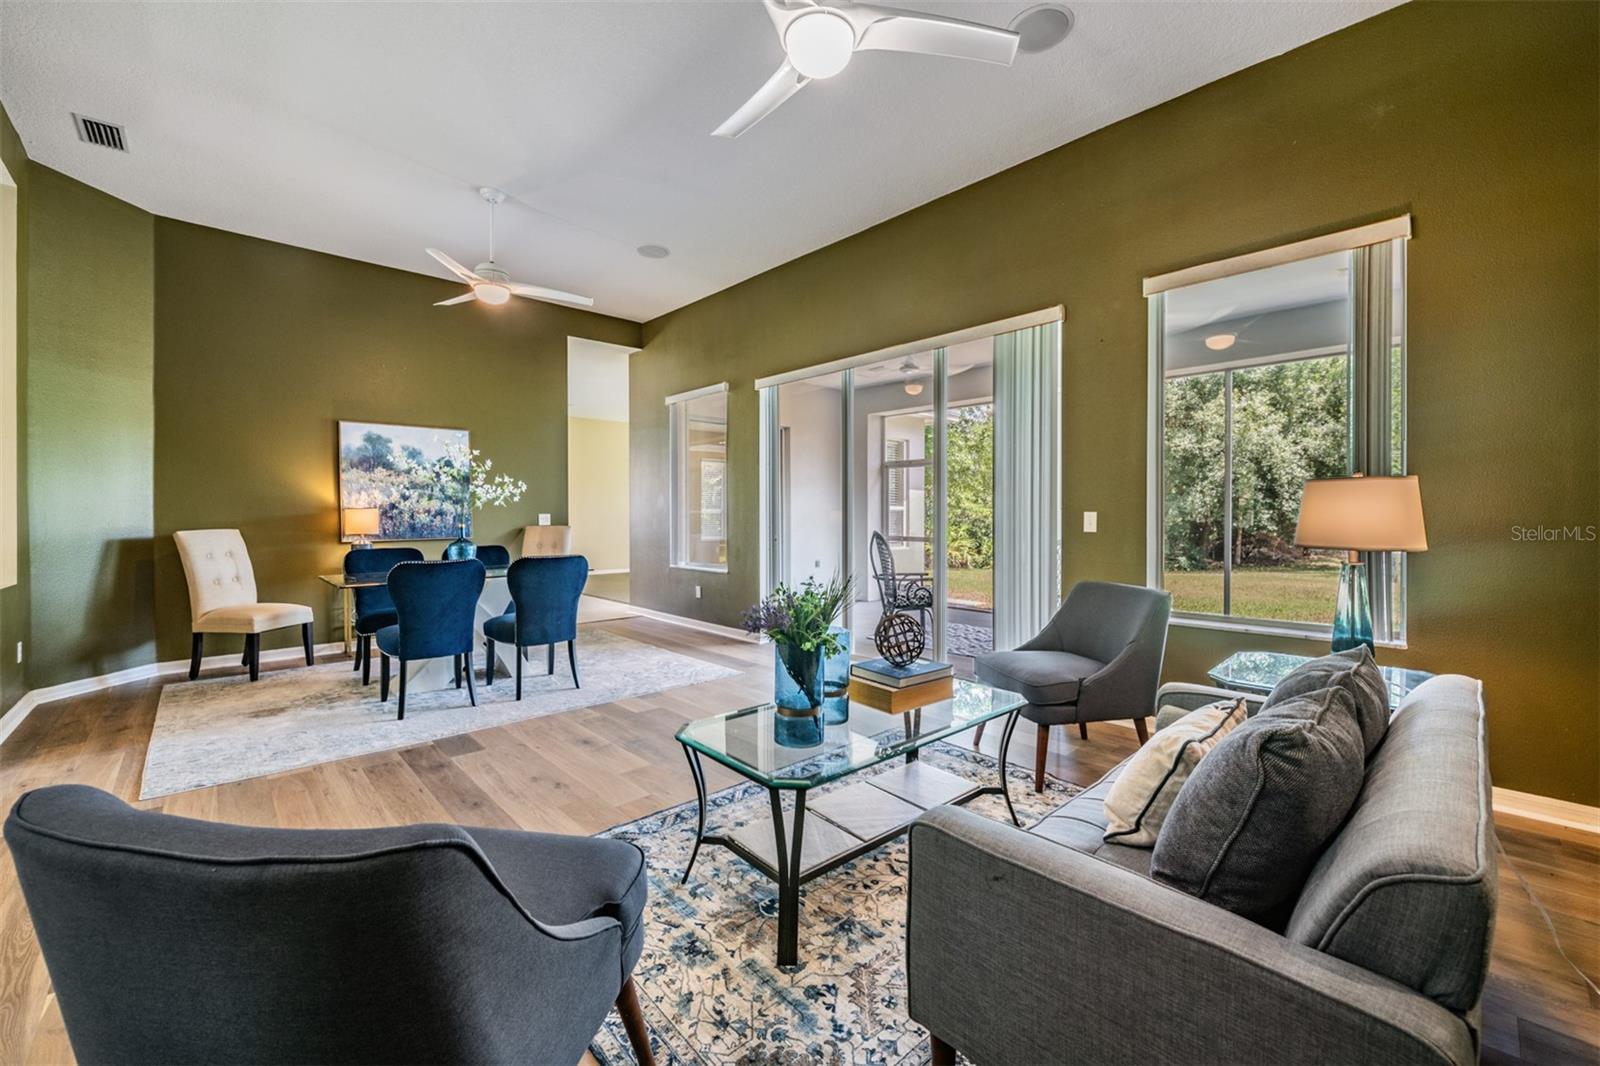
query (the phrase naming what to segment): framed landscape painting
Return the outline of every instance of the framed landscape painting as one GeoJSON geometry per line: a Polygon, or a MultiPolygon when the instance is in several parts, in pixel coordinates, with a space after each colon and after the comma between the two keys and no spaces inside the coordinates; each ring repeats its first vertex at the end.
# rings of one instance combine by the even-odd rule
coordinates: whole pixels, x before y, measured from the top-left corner
{"type": "Polygon", "coordinates": [[[382,541],[407,541],[456,538],[466,522],[465,535],[470,536],[471,508],[467,505],[469,440],[468,430],[342,421],[338,422],[338,470],[341,508],[379,507],[381,531],[372,539],[382,541]]]}

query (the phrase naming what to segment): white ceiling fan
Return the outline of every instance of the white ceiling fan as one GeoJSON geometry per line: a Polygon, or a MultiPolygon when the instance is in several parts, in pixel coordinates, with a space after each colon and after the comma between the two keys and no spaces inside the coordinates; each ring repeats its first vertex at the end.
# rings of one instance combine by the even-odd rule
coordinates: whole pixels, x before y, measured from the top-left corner
{"type": "Polygon", "coordinates": [[[857,51],[888,50],[976,60],[1010,66],[1018,49],[1018,32],[940,15],[835,0],[825,4],[807,0],[763,0],[787,57],[774,75],[712,134],[731,139],[745,132],[813,79],[824,79],[842,72],[857,51]]]}
{"type": "Polygon", "coordinates": [[[453,298],[437,302],[434,306],[449,306],[475,300],[490,305],[506,304],[512,295],[543,301],[585,307],[594,306],[592,298],[549,288],[514,281],[494,260],[494,207],[505,199],[505,194],[497,189],[485,187],[479,189],[479,194],[490,206],[489,258],[470,271],[444,252],[434,248],[426,248],[427,253],[441,263],[470,287],[469,292],[453,298]]]}

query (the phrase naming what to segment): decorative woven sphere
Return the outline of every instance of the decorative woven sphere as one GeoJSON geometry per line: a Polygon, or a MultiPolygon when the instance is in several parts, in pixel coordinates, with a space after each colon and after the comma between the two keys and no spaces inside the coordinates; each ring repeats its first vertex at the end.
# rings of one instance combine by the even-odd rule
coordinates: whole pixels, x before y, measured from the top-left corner
{"type": "Polygon", "coordinates": [[[926,637],[919,620],[908,614],[893,611],[884,615],[877,626],[874,635],[874,643],[881,657],[897,666],[906,666],[918,659],[926,647],[926,637]]]}

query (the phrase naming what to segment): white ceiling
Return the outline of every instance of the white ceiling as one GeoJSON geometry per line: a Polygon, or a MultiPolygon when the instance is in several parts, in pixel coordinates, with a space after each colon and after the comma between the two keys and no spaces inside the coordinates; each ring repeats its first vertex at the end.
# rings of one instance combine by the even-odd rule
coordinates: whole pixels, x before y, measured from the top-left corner
{"type": "MultiPolygon", "coordinates": [[[[595,296],[596,310],[642,321],[675,308],[1205,83],[1394,6],[1395,0],[1276,3],[1070,3],[1078,22],[1061,47],[1018,59],[1013,68],[885,52],[861,54],[840,77],[813,84],[744,136],[731,142],[708,135],[774,71],[782,56],[770,22],[755,2],[361,3],[88,3],[5,0],[0,5],[0,95],[32,158],[158,214],[445,278],[422,248],[436,245],[470,266],[486,256],[487,211],[473,189],[498,185],[512,198],[500,209],[496,259],[518,279],[595,296]],[[72,111],[126,126],[126,156],[76,141],[72,111]],[[645,260],[634,249],[649,242],[670,247],[670,259],[645,260]]],[[[922,8],[1002,25],[1032,2],[923,2],[922,8]]]]}

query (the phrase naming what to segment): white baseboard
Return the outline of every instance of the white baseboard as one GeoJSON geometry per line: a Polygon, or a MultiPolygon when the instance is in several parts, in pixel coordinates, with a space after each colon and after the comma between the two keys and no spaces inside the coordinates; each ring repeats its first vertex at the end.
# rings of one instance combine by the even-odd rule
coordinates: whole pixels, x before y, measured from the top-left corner
{"type": "Polygon", "coordinates": [[[736,639],[752,643],[760,643],[762,639],[741,629],[659,611],[628,603],[624,605],[639,616],[669,623],[732,639],[736,639]]]}
{"type": "MultiPolygon", "coordinates": [[[[28,691],[0,719],[0,743],[4,742],[36,707],[40,705],[140,681],[176,675],[186,675],[191,661],[185,658],[135,666],[106,674],[28,691]]],[[[295,646],[261,651],[262,664],[303,659],[303,647],[295,646]]],[[[202,657],[202,669],[226,666],[240,666],[240,654],[222,654],[202,657]]],[[[343,653],[343,642],[339,641],[316,645],[313,650],[316,655],[343,653]]]]}
{"type": "Polygon", "coordinates": [[[1542,796],[1495,787],[1493,791],[1493,806],[1496,812],[1544,823],[1557,825],[1589,833],[1600,834],[1600,808],[1542,796]]]}
{"type": "Polygon", "coordinates": [[[588,572],[592,575],[607,575],[628,574],[631,572],[629,568],[616,568],[612,569],[592,569],[588,572]]]}

